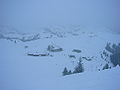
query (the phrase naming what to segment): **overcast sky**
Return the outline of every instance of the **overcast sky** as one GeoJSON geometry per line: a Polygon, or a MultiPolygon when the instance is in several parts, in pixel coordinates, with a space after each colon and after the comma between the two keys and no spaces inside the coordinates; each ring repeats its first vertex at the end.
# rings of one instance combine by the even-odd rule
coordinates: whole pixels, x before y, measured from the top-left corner
{"type": "Polygon", "coordinates": [[[8,25],[19,29],[20,30],[28,30],[37,29],[42,26],[53,25],[76,25],[91,26],[95,27],[100,26],[104,26],[112,29],[116,31],[120,31],[120,0],[0,0],[0,25],[8,25]]]}

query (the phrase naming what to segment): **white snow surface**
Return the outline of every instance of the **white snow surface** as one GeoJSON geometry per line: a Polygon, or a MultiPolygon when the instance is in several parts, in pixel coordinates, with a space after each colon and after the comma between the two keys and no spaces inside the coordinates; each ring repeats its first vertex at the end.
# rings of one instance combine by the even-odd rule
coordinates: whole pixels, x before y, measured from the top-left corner
{"type": "MultiPolygon", "coordinates": [[[[108,42],[113,43],[119,43],[120,41],[120,35],[115,33],[112,33],[106,30],[107,31],[101,31],[97,32],[94,30],[79,30],[79,28],[75,29],[72,28],[72,30],[64,32],[64,30],[59,32],[59,29],[49,30],[48,29],[43,32],[39,32],[40,38],[36,40],[26,41],[28,42],[23,42],[18,39],[23,37],[23,35],[17,33],[18,35],[16,39],[15,37],[13,41],[12,39],[14,38],[9,39],[1,38],[0,41],[0,51],[1,49],[0,58],[0,90],[120,90],[120,85],[119,87],[120,79],[120,66],[105,70],[102,70],[103,66],[107,63],[104,59],[101,58],[100,53],[101,55],[104,49],[105,51],[105,47],[108,42]],[[62,76],[62,72],[64,68],[65,67],[69,68],[67,69],[73,71],[78,62],[80,58],[81,57],[86,57],[92,59],[91,61],[88,61],[84,59],[82,60],[82,64],[84,68],[84,72],[83,73],[75,74],[64,76],[62,76]],[[51,52],[47,51],[47,49],[48,45],[52,45],[63,49],[63,51],[57,52],[51,52]],[[29,53],[36,54],[44,54],[48,53],[51,55],[45,56],[28,56],[29,53]],[[73,49],[78,49],[82,51],[81,53],[72,52],[73,49]],[[76,57],[74,58],[70,58],[69,55],[73,55],[76,57]]],[[[15,33],[11,35],[1,32],[2,35],[9,35],[6,37],[13,37],[14,37],[15,33]]],[[[26,34],[25,37],[29,36],[29,34],[26,34]]],[[[112,64],[108,64],[111,66],[112,68],[112,64]]],[[[109,61],[110,61],[108,57],[107,59],[109,61]]]]}

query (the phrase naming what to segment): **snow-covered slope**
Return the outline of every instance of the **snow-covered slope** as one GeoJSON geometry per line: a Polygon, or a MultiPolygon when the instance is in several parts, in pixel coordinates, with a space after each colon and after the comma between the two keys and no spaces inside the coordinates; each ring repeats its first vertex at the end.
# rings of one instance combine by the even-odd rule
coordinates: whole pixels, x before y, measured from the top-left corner
{"type": "Polygon", "coordinates": [[[113,90],[113,87],[115,90],[119,90],[120,88],[118,84],[120,81],[119,74],[120,76],[120,69],[119,67],[115,68],[112,68],[113,66],[111,62],[110,61],[109,57],[105,57],[103,53],[104,51],[108,53],[109,54],[105,49],[105,47],[108,42],[116,44],[120,42],[120,36],[119,34],[111,33],[111,31],[108,31],[104,29],[99,31],[95,30],[89,30],[85,28],[84,29],[79,27],[65,28],[60,28],[56,27],[58,28],[45,28],[41,30],[38,33],[34,34],[29,34],[13,33],[10,35],[9,31],[6,33],[1,32],[1,35],[4,37],[0,39],[0,48],[1,52],[0,57],[0,73],[1,71],[0,81],[1,85],[0,86],[1,90],[81,90],[79,89],[86,90],[113,90]],[[80,60],[83,66],[84,70],[84,72],[80,74],[74,74],[62,77],[62,73],[64,68],[67,67],[68,70],[74,71],[74,69],[80,60]],[[112,69],[106,70],[103,71],[103,68],[107,63],[112,69]],[[24,39],[23,39],[23,35],[24,35],[24,39]],[[26,41],[21,42],[24,40],[26,41]]]}

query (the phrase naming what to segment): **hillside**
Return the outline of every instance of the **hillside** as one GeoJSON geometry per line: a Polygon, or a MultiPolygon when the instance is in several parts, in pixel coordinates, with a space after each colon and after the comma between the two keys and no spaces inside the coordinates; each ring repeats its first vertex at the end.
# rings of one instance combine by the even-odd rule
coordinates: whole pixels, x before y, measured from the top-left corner
{"type": "Polygon", "coordinates": [[[7,33],[6,31],[1,29],[0,36],[0,48],[1,52],[0,57],[0,72],[2,73],[0,77],[0,82],[2,83],[0,86],[1,90],[57,90],[91,90],[119,90],[120,88],[118,84],[120,83],[120,69],[118,65],[118,67],[114,67],[113,63],[110,61],[110,57],[111,53],[105,49],[107,43],[116,44],[120,43],[120,35],[116,33],[112,33],[112,32],[104,28],[100,30],[94,30],[86,28],[82,28],[79,26],[75,26],[77,27],[68,27],[70,28],[62,27],[52,27],[42,28],[39,32],[31,33],[22,33],[15,31],[14,33],[10,33],[10,31],[8,27],[7,29],[7,33]],[[63,76],[62,73],[65,67],[73,73],[75,68],[78,64],[78,62],[81,62],[81,64],[84,70],[82,73],[63,76]],[[104,68],[106,64],[108,64],[108,68],[104,70],[103,68],[104,68]],[[107,53],[107,56],[103,53],[107,53]]]}

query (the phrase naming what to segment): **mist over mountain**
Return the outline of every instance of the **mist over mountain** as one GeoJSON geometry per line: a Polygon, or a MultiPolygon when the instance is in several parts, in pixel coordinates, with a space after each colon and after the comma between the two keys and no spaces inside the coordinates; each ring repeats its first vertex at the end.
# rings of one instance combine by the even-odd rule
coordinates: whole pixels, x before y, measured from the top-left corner
{"type": "Polygon", "coordinates": [[[0,0],[0,25],[6,25],[14,27],[20,30],[21,31],[29,31],[40,30],[38,29],[42,27],[53,26],[58,25],[63,26],[80,25],[84,27],[93,27],[91,28],[100,27],[106,27],[111,29],[111,30],[119,32],[120,30],[120,24],[119,26],[120,20],[120,1],[118,0],[76,0],[0,0]]]}

